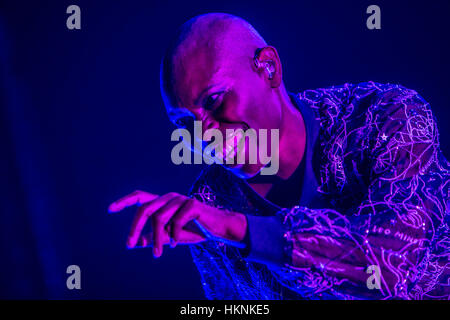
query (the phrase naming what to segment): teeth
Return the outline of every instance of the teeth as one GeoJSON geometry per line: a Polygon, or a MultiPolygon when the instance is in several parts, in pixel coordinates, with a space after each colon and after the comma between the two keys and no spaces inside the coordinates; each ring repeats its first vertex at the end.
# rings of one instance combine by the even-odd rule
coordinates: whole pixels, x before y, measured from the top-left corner
{"type": "Polygon", "coordinates": [[[231,131],[227,133],[226,136],[226,140],[227,140],[231,139],[234,135],[234,133],[235,132],[231,131]]]}
{"type": "Polygon", "coordinates": [[[215,155],[217,158],[221,158],[224,161],[235,158],[240,150],[239,151],[239,146],[245,136],[244,136],[243,132],[239,131],[231,130],[231,131],[227,133],[223,143],[223,149],[219,151],[216,151],[215,155]]]}
{"type": "Polygon", "coordinates": [[[226,152],[225,150],[226,154],[225,155],[226,159],[231,159],[234,155],[233,153],[234,149],[233,145],[226,145],[226,152]]]}

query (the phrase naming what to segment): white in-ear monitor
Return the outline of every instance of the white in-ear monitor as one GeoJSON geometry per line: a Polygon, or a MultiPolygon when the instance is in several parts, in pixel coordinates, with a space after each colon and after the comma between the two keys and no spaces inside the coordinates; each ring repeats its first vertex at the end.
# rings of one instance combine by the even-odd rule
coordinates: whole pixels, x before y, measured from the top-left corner
{"type": "Polygon", "coordinates": [[[275,65],[273,61],[271,60],[270,60],[266,62],[265,61],[264,66],[268,74],[269,79],[271,80],[273,78],[275,71],[275,65]]]}
{"type": "Polygon", "coordinates": [[[273,78],[275,71],[275,64],[273,60],[268,60],[261,63],[258,59],[259,54],[261,50],[262,49],[258,49],[255,54],[254,61],[254,63],[257,69],[258,68],[263,67],[266,71],[270,80],[273,78]]]}

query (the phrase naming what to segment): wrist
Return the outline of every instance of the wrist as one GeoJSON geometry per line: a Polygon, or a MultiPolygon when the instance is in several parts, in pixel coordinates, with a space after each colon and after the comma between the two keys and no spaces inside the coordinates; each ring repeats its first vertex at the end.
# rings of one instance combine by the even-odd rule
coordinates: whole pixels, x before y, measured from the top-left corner
{"type": "Polygon", "coordinates": [[[245,215],[241,213],[234,212],[230,212],[228,215],[227,219],[226,238],[233,241],[239,241],[237,242],[243,241],[245,237],[247,232],[247,219],[245,215]]]}

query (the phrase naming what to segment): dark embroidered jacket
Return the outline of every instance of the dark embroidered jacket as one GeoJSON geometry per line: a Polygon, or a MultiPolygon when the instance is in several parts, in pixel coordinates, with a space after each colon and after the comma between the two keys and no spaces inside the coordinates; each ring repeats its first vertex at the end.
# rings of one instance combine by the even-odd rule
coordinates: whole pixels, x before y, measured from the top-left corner
{"type": "Polygon", "coordinates": [[[308,138],[305,159],[307,163],[302,196],[298,206],[291,208],[278,208],[257,195],[246,182],[220,166],[213,165],[204,170],[192,188],[191,196],[217,207],[240,212],[252,216],[264,216],[282,227],[283,261],[255,261],[247,257],[238,249],[213,241],[191,246],[192,255],[200,272],[207,299],[359,299],[370,298],[427,299],[434,298],[449,299],[450,274],[449,255],[449,214],[450,166],[439,150],[438,132],[429,104],[414,91],[398,85],[369,83],[349,84],[324,89],[308,90],[292,97],[304,116],[312,115],[306,123],[308,138]]]}

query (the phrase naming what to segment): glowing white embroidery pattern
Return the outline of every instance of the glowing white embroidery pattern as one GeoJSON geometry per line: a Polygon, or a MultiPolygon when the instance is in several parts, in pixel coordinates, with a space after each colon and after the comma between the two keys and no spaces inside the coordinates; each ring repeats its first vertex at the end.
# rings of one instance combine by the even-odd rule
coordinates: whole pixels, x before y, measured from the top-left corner
{"type": "MultiPolygon", "coordinates": [[[[314,110],[319,125],[320,160],[317,164],[319,183],[318,194],[324,207],[314,209],[297,206],[276,212],[285,227],[286,262],[282,270],[269,270],[266,266],[245,261],[237,250],[217,243],[207,243],[191,247],[193,255],[201,275],[207,298],[264,299],[327,298],[354,299],[365,298],[448,299],[450,278],[449,219],[450,165],[440,152],[437,128],[429,104],[414,91],[398,85],[369,82],[356,85],[348,84],[324,89],[308,90],[299,94],[297,98],[314,110]],[[369,290],[366,285],[368,266],[379,266],[381,273],[380,290],[369,290]]],[[[213,205],[251,214],[261,214],[248,201],[237,179],[212,167],[201,176],[192,190],[194,196],[213,205]]]]}

